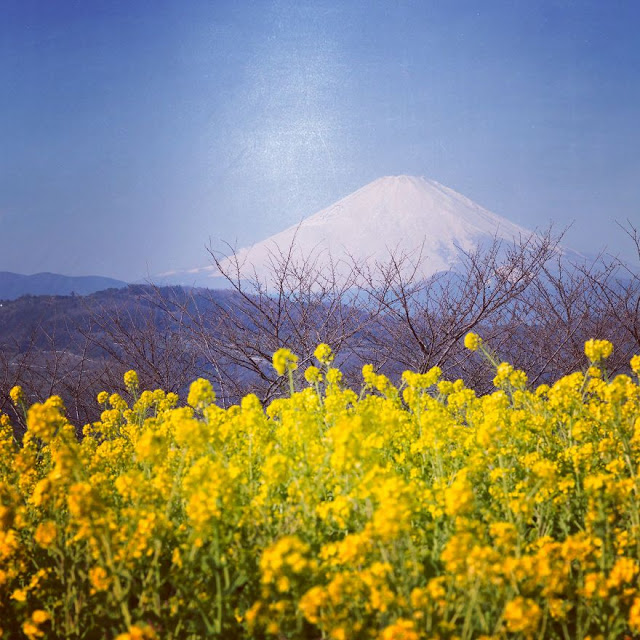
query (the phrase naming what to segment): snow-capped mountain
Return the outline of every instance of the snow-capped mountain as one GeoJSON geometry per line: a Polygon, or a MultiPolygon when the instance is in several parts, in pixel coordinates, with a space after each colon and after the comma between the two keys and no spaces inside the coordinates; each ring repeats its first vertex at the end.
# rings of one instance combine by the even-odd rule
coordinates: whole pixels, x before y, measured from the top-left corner
{"type": "MultiPolygon", "coordinates": [[[[292,248],[293,261],[315,259],[318,266],[331,261],[342,272],[354,261],[360,265],[388,262],[392,253],[411,255],[416,260],[420,254],[423,260],[421,272],[424,276],[454,268],[460,257],[461,250],[470,251],[483,241],[489,242],[495,237],[511,242],[529,237],[533,233],[485,209],[459,193],[432,180],[408,176],[390,176],[377,179],[325,209],[280,232],[236,253],[236,257],[247,274],[254,272],[265,278],[273,257],[292,248]]],[[[189,271],[186,275],[201,283],[205,273],[210,279],[210,286],[216,286],[219,275],[214,266],[189,271]]],[[[231,266],[230,260],[222,262],[223,269],[231,266]]]]}

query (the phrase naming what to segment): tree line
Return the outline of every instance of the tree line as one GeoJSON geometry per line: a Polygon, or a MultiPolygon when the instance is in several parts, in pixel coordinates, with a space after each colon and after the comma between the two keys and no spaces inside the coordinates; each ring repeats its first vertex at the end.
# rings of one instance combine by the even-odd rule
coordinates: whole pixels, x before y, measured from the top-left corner
{"type": "Polygon", "coordinates": [[[606,366],[612,374],[628,371],[629,358],[640,350],[640,233],[630,222],[623,228],[639,260],[634,265],[604,253],[591,260],[567,255],[552,230],[510,243],[497,239],[462,254],[458,269],[421,278],[424,254],[393,251],[385,262],[363,263],[353,259],[336,264],[317,255],[299,258],[293,246],[273,249],[268,267],[259,273],[237,259],[210,250],[211,261],[226,279],[226,290],[191,289],[180,287],[134,286],[102,295],[59,299],[35,298],[4,305],[0,334],[0,411],[11,414],[19,431],[25,426],[8,399],[12,386],[22,385],[30,402],[58,393],[65,402],[70,419],[79,426],[97,419],[100,410],[94,397],[102,390],[124,392],[123,373],[132,368],[138,372],[141,387],[184,393],[191,381],[201,376],[213,381],[220,405],[231,406],[247,393],[255,393],[265,404],[287,390],[271,366],[271,355],[283,345],[298,355],[300,379],[319,342],[330,344],[348,385],[361,386],[361,367],[367,363],[396,380],[405,369],[423,372],[437,365],[449,379],[462,378],[477,390],[490,392],[492,375],[478,355],[464,349],[463,338],[470,331],[481,334],[503,360],[525,370],[533,386],[585,367],[583,343],[591,337],[609,339],[616,347],[606,366]]]}

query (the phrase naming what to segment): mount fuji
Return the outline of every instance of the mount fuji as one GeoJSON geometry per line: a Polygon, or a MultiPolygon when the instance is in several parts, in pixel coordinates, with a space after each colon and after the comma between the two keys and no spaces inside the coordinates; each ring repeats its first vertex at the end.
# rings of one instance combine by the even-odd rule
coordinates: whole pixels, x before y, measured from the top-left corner
{"type": "MultiPolygon", "coordinates": [[[[509,242],[524,240],[532,235],[531,231],[489,211],[448,187],[424,178],[400,175],[379,178],[328,207],[292,226],[253,245],[239,250],[234,256],[221,261],[222,269],[231,268],[236,259],[246,273],[265,279],[274,257],[290,251],[293,262],[312,259],[317,267],[331,262],[340,274],[340,265],[354,264],[372,266],[388,261],[392,254],[421,258],[421,275],[427,277],[439,271],[454,269],[459,262],[462,253],[475,249],[479,244],[497,239],[509,242]]],[[[220,286],[221,277],[216,267],[210,266],[179,273],[163,274],[174,280],[178,275],[185,283],[190,280],[211,287],[220,286]]]]}

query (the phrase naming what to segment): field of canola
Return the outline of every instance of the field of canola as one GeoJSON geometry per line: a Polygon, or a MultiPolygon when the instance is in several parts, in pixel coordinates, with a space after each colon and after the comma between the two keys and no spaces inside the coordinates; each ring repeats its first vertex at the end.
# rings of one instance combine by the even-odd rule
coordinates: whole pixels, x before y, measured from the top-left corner
{"type": "Polygon", "coordinates": [[[100,638],[126,640],[189,638],[358,639],[401,640],[495,638],[613,639],[640,638],[640,386],[640,355],[631,359],[632,376],[607,377],[605,364],[612,344],[594,339],[585,345],[585,371],[530,390],[524,373],[496,360],[477,335],[468,334],[464,345],[495,362],[495,392],[480,398],[460,381],[444,381],[437,367],[423,374],[405,372],[400,387],[364,366],[362,391],[344,388],[329,347],[318,346],[317,365],[300,374],[295,356],[283,348],[274,355],[274,368],[290,379],[293,394],[263,407],[251,394],[226,411],[217,406],[211,384],[201,379],[192,384],[185,407],[173,393],[140,390],[135,372],[125,374],[128,398],[103,392],[97,397],[104,409],[99,422],[84,427],[84,437],[78,438],[57,396],[27,409],[21,388],[12,389],[12,400],[27,413],[28,431],[17,444],[7,417],[0,418],[0,624],[4,638],[100,638]]]}

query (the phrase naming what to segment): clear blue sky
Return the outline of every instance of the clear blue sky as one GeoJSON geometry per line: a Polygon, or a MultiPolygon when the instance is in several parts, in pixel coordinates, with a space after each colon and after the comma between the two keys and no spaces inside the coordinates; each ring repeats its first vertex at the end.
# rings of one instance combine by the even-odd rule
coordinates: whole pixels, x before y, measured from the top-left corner
{"type": "Polygon", "coordinates": [[[553,219],[559,229],[575,220],[568,241],[577,250],[594,251],[606,243],[611,251],[630,251],[614,221],[629,218],[640,225],[640,4],[634,0],[450,1],[334,1],[110,0],[3,0],[0,33],[0,270],[108,275],[133,281],[150,273],[208,264],[204,245],[221,239],[244,246],[284,228],[380,176],[404,173],[431,177],[524,226],[541,227],[553,219]]]}

